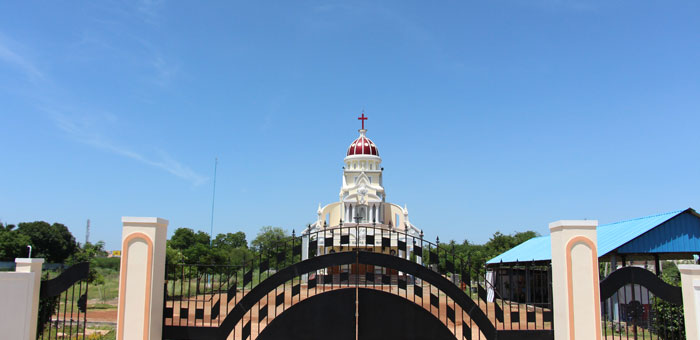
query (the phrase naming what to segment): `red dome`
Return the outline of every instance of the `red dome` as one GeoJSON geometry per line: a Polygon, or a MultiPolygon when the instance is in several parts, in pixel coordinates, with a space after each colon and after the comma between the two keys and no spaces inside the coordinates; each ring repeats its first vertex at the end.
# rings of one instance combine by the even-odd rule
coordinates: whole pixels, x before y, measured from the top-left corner
{"type": "Polygon", "coordinates": [[[348,149],[347,156],[356,155],[370,155],[379,156],[377,147],[370,139],[366,138],[363,133],[358,139],[354,140],[348,149]]]}

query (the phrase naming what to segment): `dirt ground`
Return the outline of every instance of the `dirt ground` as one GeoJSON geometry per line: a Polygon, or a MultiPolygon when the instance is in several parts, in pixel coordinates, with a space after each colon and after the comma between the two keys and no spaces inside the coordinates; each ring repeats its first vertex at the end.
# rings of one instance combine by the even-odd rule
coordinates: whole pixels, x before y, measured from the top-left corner
{"type": "Polygon", "coordinates": [[[87,314],[87,321],[92,322],[116,323],[117,319],[117,308],[113,309],[88,309],[87,314]]]}

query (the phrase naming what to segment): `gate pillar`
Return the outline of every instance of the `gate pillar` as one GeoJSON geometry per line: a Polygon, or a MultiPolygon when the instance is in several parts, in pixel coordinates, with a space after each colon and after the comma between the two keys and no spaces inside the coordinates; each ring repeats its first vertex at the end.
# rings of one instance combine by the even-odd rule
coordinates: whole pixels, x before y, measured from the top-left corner
{"type": "Polygon", "coordinates": [[[554,334],[556,340],[575,340],[601,339],[600,293],[596,230],[598,222],[594,220],[561,220],[549,224],[551,236],[554,334]]]}
{"type": "Polygon", "coordinates": [[[23,340],[30,340],[37,339],[37,325],[42,265],[45,259],[29,258],[15,258],[16,267],[15,272],[4,272],[0,273],[0,300],[3,304],[0,308],[0,328],[3,338],[23,340]]]}
{"type": "Polygon", "coordinates": [[[687,340],[700,340],[700,265],[683,264],[679,264],[678,268],[681,274],[683,305],[686,336],[687,340]]]}
{"type": "Polygon", "coordinates": [[[162,337],[165,258],[168,220],[154,217],[122,217],[122,249],[119,286],[117,326],[117,340],[160,340],[162,337]]]}

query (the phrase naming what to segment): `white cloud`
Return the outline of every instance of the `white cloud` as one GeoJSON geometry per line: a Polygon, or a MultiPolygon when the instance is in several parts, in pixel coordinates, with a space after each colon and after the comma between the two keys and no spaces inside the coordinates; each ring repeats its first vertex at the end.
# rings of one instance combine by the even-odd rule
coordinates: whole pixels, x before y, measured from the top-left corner
{"type": "Polygon", "coordinates": [[[112,122],[116,121],[116,116],[106,113],[80,117],[71,116],[55,110],[46,110],[50,115],[56,126],[76,140],[80,142],[102,150],[108,151],[140,162],[163,170],[177,177],[191,182],[195,185],[203,184],[208,178],[200,175],[187,166],[174,159],[163,150],[156,150],[156,157],[148,157],[143,154],[117,144],[105,138],[103,135],[96,131],[95,124],[102,122],[112,122]]]}
{"type": "Polygon", "coordinates": [[[19,54],[16,50],[9,47],[9,42],[0,35],[0,60],[19,69],[29,77],[32,79],[39,79],[44,77],[43,73],[26,57],[19,54]]]}

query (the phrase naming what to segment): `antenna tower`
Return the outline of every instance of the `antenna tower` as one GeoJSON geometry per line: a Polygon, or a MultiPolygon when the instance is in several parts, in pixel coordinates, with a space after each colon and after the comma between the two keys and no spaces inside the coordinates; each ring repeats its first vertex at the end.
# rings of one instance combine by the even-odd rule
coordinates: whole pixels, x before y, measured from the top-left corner
{"type": "Polygon", "coordinates": [[[86,232],[85,241],[85,245],[87,245],[89,241],[90,231],[90,219],[87,219],[86,232]]]}
{"type": "Polygon", "coordinates": [[[218,156],[216,159],[215,157],[214,176],[213,184],[212,205],[211,213],[210,230],[210,246],[212,245],[213,241],[213,232],[214,212],[215,193],[216,183],[216,177],[218,161],[218,156]]]}

